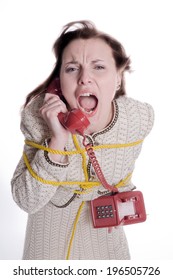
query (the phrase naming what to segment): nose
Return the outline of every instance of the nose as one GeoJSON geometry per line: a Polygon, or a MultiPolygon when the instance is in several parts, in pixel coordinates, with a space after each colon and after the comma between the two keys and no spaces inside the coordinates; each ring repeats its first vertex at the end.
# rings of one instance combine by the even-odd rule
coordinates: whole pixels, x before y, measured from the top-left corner
{"type": "Polygon", "coordinates": [[[78,78],[78,83],[81,85],[86,85],[90,83],[91,83],[91,78],[88,71],[86,69],[82,69],[80,72],[79,79],[78,78]]]}

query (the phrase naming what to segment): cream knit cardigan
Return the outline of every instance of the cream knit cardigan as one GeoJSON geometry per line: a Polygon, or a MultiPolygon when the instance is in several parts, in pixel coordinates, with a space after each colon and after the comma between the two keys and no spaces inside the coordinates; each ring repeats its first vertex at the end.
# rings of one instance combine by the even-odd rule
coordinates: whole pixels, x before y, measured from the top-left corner
{"type": "MultiPolygon", "coordinates": [[[[81,202],[85,201],[77,226],[69,258],[74,259],[98,260],[107,259],[125,260],[130,258],[127,240],[122,227],[113,228],[112,232],[108,234],[108,228],[103,228],[97,229],[93,228],[90,210],[90,200],[98,197],[104,193],[105,189],[103,186],[94,187],[91,193],[78,196],[67,206],[63,207],[70,199],[73,195],[73,190],[80,190],[79,186],[75,185],[65,185],[54,186],[43,184],[31,176],[22,157],[12,177],[12,191],[13,197],[18,206],[28,213],[28,218],[24,248],[23,259],[51,259],[62,260],[66,258],[69,243],[75,218],[81,202]]],[[[134,142],[145,138],[150,131],[153,125],[154,115],[152,107],[148,103],[143,103],[127,97],[119,97],[114,103],[118,112],[117,120],[115,114],[111,123],[103,130],[94,134],[88,138],[96,145],[134,142]]],[[[25,145],[24,148],[32,168],[39,176],[47,180],[58,181],[85,181],[82,167],[82,159],[80,154],[68,156],[69,163],[65,165],[54,166],[47,161],[44,154],[44,151],[25,145]]],[[[109,184],[115,185],[116,184],[134,170],[135,161],[138,157],[141,150],[142,144],[132,147],[95,150],[97,159],[109,184]]],[[[42,144],[46,138],[51,137],[49,129],[39,114],[39,109],[42,105],[44,97],[40,96],[34,100],[23,110],[21,118],[21,129],[26,139],[42,144]]],[[[66,146],[67,151],[76,150],[71,135],[66,146]]],[[[129,182],[127,186],[121,188],[121,192],[133,188],[132,182],[129,182]]],[[[76,135],[82,148],[82,136],[76,135]]],[[[91,165],[89,173],[93,172],[91,165]]],[[[93,180],[97,180],[96,176],[93,180]]]]}

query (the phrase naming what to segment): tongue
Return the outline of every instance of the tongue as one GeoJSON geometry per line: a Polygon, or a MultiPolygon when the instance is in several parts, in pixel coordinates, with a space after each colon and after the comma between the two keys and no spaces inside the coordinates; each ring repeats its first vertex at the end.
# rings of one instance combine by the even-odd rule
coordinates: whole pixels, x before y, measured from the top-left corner
{"type": "Polygon", "coordinates": [[[94,109],[96,107],[97,101],[96,103],[96,98],[93,96],[81,96],[79,100],[80,104],[80,106],[84,108],[84,109],[88,111],[94,109]]]}

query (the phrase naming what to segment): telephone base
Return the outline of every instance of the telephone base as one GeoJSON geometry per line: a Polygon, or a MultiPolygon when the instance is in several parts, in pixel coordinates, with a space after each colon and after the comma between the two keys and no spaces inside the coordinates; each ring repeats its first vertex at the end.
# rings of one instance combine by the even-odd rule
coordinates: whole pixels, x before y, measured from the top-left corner
{"type": "Polygon", "coordinates": [[[122,225],[128,225],[143,222],[146,220],[146,214],[143,196],[140,191],[130,191],[126,192],[119,193],[111,196],[103,196],[91,201],[91,211],[93,223],[94,228],[111,227],[122,225]]]}

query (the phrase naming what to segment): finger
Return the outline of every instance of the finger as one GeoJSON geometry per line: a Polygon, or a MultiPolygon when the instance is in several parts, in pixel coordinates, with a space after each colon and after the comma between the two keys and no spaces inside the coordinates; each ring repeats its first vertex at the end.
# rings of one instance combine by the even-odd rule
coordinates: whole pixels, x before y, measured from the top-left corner
{"type": "Polygon", "coordinates": [[[46,117],[51,117],[56,116],[61,112],[66,113],[67,111],[67,109],[65,103],[60,100],[54,100],[56,101],[49,100],[44,103],[44,104],[40,109],[40,113],[46,117]]]}
{"type": "Polygon", "coordinates": [[[54,102],[52,101],[62,100],[59,98],[60,97],[54,94],[46,93],[44,100],[44,103],[48,104],[54,102]]]}
{"type": "Polygon", "coordinates": [[[46,100],[50,98],[55,97],[59,98],[59,96],[51,93],[46,92],[48,93],[45,93],[45,98],[46,100]]]}
{"type": "Polygon", "coordinates": [[[45,111],[50,112],[57,112],[57,113],[61,112],[65,112],[67,111],[66,107],[64,103],[60,101],[53,101],[55,102],[48,103],[44,105],[44,107],[45,111]]]}
{"type": "Polygon", "coordinates": [[[59,102],[61,102],[61,99],[60,98],[55,96],[56,95],[50,94],[49,94],[45,96],[42,107],[39,109],[41,110],[48,107],[49,105],[54,103],[58,101],[59,102]]]}

